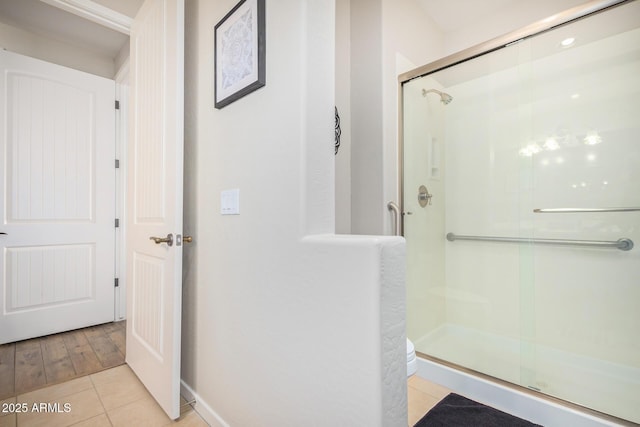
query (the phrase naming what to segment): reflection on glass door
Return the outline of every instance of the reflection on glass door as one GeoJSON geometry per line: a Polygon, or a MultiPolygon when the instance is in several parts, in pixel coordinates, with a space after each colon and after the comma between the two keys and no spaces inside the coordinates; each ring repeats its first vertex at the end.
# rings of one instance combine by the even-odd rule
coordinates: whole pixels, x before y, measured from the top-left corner
{"type": "Polygon", "coordinates": [[[420,353],[630,421],[640,423],[640,312],[635,306],[640,299],[640,120],[640,20],[640,2],[632,2],[403,84],[403,216],[407,250],[407,331],[420,353]]]}

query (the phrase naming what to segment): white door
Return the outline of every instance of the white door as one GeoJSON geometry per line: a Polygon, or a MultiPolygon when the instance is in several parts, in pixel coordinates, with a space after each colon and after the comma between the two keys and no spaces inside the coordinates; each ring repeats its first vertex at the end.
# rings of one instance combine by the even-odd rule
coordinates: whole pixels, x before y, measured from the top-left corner
{"type": "Polygon", "coordinates": [[[182,268],[183,104],[183,60],[184,0],[146,0],[135,19],[131,34],[130,77],[131,115],[128,147],[127,208],[127,347],[126,361],[171,419],[179,418],[182,268]],[[150,237],[164,238],[172,241],[155,243],[150,237]]]}
{"type": "Polygon", "coordinates": [[[0,344],[50,334],[114,320],[115,184],[115,81],[9,52],[0,49],[0,189],[0,214],[2,218],[0,241],[0,282],[0,344]]]}

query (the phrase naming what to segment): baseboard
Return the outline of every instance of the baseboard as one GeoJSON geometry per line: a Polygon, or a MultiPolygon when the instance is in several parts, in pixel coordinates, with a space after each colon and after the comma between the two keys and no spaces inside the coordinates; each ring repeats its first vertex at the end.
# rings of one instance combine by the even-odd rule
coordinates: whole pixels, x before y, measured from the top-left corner
{"type": "Polygon", "coordinates": [[[194,409],[211,427],[229,427],[231,426],[222,419],[194,390],[181,379],[181,395],[188,401],[194,401],[196,402],[192,405],[194,409]]]}

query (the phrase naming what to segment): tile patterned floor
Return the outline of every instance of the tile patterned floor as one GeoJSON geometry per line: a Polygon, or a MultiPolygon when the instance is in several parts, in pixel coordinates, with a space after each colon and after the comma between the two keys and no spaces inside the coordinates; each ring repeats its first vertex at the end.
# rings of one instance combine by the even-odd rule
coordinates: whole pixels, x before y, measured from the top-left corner
{"type": "Polygon", "coordinates": [[[160,427],[169,426],[198,427],[207,425],[189,405],[183,406],[183,411],[179,420],[171,421],[157,404],[127,365],[123,365],[90,375],[81,377],[59,384],[47,387],[0,401],[0,427],[28,427],[35,426],[58,427],[74,426],[81,427],[103,427],[138,426],[160,427]],[[27,412],[15,413],[16,405],[28,408],[27,412]],[[43,412],[34,411],[34,403],[36,408],[44,408],[43,412]],[[47,406],[42,404],[51,403],[47,406]]]}
{"type": "Polygon", "coordinates": [[[413,426],[434,406],[452,391],[438,384],[432,383],[414,375],[408,381],[408,425],[413,426]]]}
{"type": "Polygon", "coordinates": [[[102,371],[125,363],[125,345],[126,321],[112,322],[67,332],[0,345],[0,400],[6,399],[38,389],[102,371]]]}
{"type": "MultiPolygon", "coordinates": [[[[183,412],[178,420],[172,421],[167,417],[127,365],[117,367],[43,388],[0,401],[0,427],[30,427],[35,426],[58,427],[115,427],[140,426],[159,427],[170,426],[193,427],[206,427],[207,425],[189,405],[183,406],[183,412]],[[16,405],[28,408],[28,412],[14,413],[16,405]],[[51,404],[42,412],[34,411],[34,403],[37,409],[47,403],[51,404]]],[[[431,408],[451,391],[413,375],[408,382],[408,425],[412,426],[431,408]]]]}

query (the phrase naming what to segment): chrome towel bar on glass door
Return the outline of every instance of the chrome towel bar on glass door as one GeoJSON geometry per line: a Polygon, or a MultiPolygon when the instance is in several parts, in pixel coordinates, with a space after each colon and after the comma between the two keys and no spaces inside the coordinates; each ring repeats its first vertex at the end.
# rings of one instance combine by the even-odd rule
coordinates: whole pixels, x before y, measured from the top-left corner
{"type": "Polygon", "coordinates": [[[627,212],[640,211],[640,207],[609,207],[607,208],[538,208],[533,210],[534,213],[579,213],[602,212],[627,212]]]}
{"type": "Polygon", "coordinates": [[[615,248],[624,251],[628,251],[632,249],[634,245],[632,240],[627,238],[621,238],[616,241],[601,241],[579,240],[550,239],[538,238],[495,237],[493,236],[477,236],[457,235],[449,232],[446,236],[447,240],[452,242],[458,240],[486,241],[516,243],[524,243],[543,244],[569,246],[595,247],[600,248],[615,248]]]}

